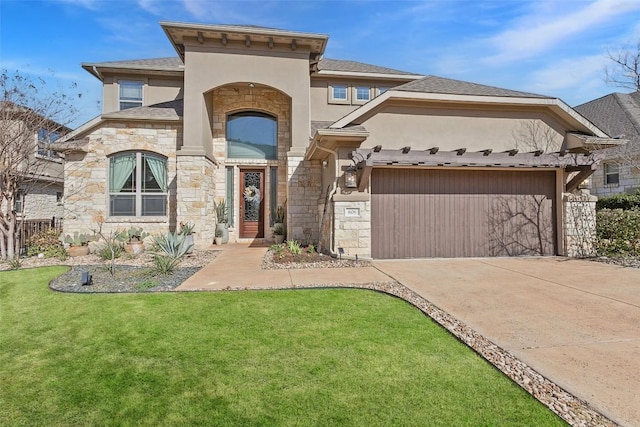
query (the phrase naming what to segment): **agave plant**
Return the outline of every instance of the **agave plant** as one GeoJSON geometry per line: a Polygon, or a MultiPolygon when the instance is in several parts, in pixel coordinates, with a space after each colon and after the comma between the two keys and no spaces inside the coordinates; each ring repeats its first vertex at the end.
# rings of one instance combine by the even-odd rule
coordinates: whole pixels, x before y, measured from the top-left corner
{"type": "Polygon", "coordinates": [[[167,256],[174,259],[180,259],[192,248],[193,244],[187,244],[185,241],[186,235],[173,233],[170,232],[165,235],[160,235],[154,236],[154,241],[162,252],[167,256]]]}

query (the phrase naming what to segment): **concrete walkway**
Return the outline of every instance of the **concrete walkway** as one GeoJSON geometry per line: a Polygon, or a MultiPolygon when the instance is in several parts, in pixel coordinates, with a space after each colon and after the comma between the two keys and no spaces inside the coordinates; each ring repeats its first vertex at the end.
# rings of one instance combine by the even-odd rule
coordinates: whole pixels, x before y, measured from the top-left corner
{"type": "Polygon", "coordinates": [[[577,397],[586,401],[609,418],[623,425],[640,426],[640,270],[587,261],[552,258],[445,259],[385,261],[375,261],[372,267],[276,270],[261,270],[260,265],[267,248],[238,244],[222,246],[222,252],[208,265],[179,286],[176,290],[211,290],[294,287],[327,284],[352,284],[388,281],[394,279],[498,345],[577,397]]]}
{"type": "Polygon", "coordinates": [[[221,246],[221,253],[208,265],[192,276],[178,287],[177,291],[194,290],[216,290],[254,288],[276,288],[330,284],[366,283],[390,280],[388,276],[373,267],[349,268],[299,269],[265,270],[261,268],[261,262],[269,247],[263,246],[250,246],[246,244],[229,244],[221,246]]]}
{"type": "Polygon", "coordinates": [[[609,418],[623,425],[640,426],[640,270],[587,261],[556,258],[499,258],[495,259],[474,259],[375,261],[375,266],[512,354],[577,397],[586,401],[609,418]]]}

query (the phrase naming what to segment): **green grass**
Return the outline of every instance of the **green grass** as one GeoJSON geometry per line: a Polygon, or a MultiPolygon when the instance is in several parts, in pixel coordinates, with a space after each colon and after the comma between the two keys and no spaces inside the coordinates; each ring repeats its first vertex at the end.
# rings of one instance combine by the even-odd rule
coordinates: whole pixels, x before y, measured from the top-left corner
{"type": "Polygon", "coordinates": [[[49,426],[94,425],[346,426],[430,426],[563,425],[562,421],[487,363],[407,303],[376,292],[349,289],[198,293],[138,294],[61,294],[48,291],[47,282],[64,271],[60,266],[0,273],[0,425],[45,425],[49,426]]]}

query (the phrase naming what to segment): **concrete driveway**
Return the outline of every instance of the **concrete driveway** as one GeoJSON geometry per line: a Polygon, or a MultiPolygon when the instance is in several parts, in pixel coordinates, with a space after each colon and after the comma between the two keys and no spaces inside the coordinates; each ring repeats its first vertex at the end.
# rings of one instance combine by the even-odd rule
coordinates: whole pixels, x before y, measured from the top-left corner
{"type": "Polygon", "coordinates": [[[377,261],[373,265],[466,324],[577,397],[586,401],[609,418],[623,425],[640,426],[640,269],[625,268],[596,262],[556,258],[499,258],[495,259],[448,259],[377,261]]]}

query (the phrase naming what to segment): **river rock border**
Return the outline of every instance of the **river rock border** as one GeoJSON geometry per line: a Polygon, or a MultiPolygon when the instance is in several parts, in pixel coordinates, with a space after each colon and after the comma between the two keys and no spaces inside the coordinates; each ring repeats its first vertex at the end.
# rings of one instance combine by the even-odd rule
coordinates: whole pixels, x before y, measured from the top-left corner
{"type": "MultiPolygon", "coordinates": [[[[396,281],[387,281],[362,284],[328,284],[304,286],[293,286],[297,289],[322,288],[352,288],[367,289],[385,293],[399,298],[411,304],[427,315],[503,373],[526,391],[572,426],[581,427],[601,426],[606,427],[613,427],[619,425],[594,409],[586,402],[576,397],[548,379],[508,352],[476,332],[466,325],[416,293],[396,281]]],[[[229,287],[225,290],[271,290],[275,288],[262,288],[261,287],[229,287]]],[[[290,287],[279,289],[292,289],[290,287]]]]}

